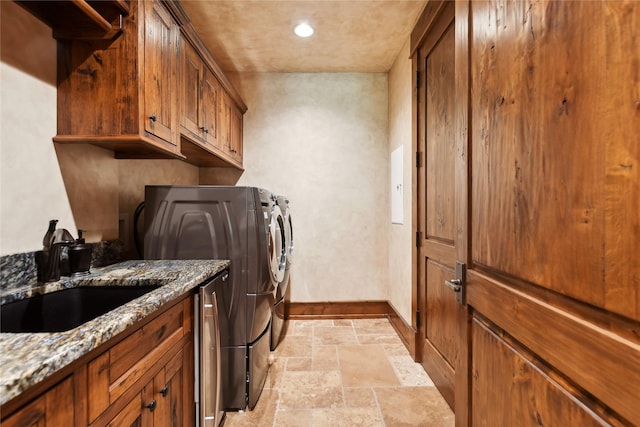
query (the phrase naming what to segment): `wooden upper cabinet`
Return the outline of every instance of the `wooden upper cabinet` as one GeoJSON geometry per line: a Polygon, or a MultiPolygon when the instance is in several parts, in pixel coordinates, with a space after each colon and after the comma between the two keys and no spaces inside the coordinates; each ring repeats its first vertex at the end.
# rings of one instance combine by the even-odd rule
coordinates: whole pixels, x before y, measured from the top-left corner
{"type": "Polygon", "coordinates": [[[183,40],[181,59],[181,89],[179,102],[181,110],[181,117],[180,121],[182,135],[205,148],[218,148],[218,104],[221,91],[221,87],[219,82],[190,43],[183,40]]]}
{"type": "Polygon", "coordinates": [[[157,136],[165,141],[171,142],[175,141],[176,119],[175,109],[177,88],[176,79],[177,56],[176,54],[179,41],[179,30],[177,25],[166,9],[157,1],[147,1],[148,12],[145,18],[144,59],[144,77],[143,84],[144,112],[142,120],[145,124],[145,131],[157,136]]]}
{"type": "Polygon", "coordinates": [[[243,145],[243,116],[240,110],[234,105],[231,109],[230,126],[230,130],[229,134],[230,142],[229,148],[231,157],[237,162],[242,163],[243,151],[242,153],[243,145]]]}
{"type": "Polygon", "coordinates": [[[179,36],[179,27],[171,15],[158,0],[131,1],[129,15],[123,23],[123,34],[112,42],[82,41],[75,40],[59,42],[58,51],[58,133],[54,141],[62,143],[90,143],[113,150],[117,158],[184,158],[180,152],[177,122],[177,71],[179,36]]]}
{"type": "Polygon", "coordinates": [[[242,113],[237,107],[229,95],[226,93],[221,97],[220,108],[220,145],[224,153],[237,162],[242,162],[242,113]]]}
{"type": "Polygon", "coordinates": [[[122,20],[122,34],[114,40],[61,40],[58,46],[58,132],[53,141],[60,143],[91,143],[114,151],[116,158],[178,158],[199,166],[242,167],[242,116],[246,107],[193,28],[178,1],[140,0],[130,2],[126,19],[122,20]]]}
{"type": "Polygon", "coordinates": [[[100,39],[111,39],[121,32],[122,17],[128,14],[129,10],[128,1],[122,0],[86,0],[64,1],[31,1],[15,1],[21,6],[52,28],[53,37],[60,40],[73,39],[91,40],[100,39]]]}
{"type": "Polygon", "coordinates": [[[180,77],[181,82],[180,97],[179,101],[181,110],[180,122],[183,132],[188,131],[200,138],[202,138],[200,126],[202,121],[200,104],[201,94],[201,83],[204,64],[192,46],[187,42],[182,40],[180,77]]]}
{"type": "Polygon", "coordinates": [[[180,110],[180,119],[181,149],[188,162],[202,166],[231,167],[242,168],[242,116],[246,107],[242,103],[240,107],[231,93],[232,90],[219,70],[215,73],[216,68],[205,47],[201,45],[193,33],[188,31],[181,41],[181,63],[179,68],[180,92],[179,100],[180,110]],[[226,82],[226,87],[220,82],[226,82]]]}
{"type": "Polygon", "coordinates": [[[219,121],[219,111],[218,106],[221,93],[221,87],[218,81],[206,66],[203,70],[201,107],[203,119],[201,129],[204,131],[206,142],[210,145],[218,147],[219,121]]]}

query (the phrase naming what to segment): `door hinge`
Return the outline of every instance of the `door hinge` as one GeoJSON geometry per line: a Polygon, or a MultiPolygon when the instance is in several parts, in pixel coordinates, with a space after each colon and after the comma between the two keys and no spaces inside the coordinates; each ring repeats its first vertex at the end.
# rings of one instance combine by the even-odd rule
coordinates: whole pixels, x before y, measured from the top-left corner
{"type": "Polygon", "coordinates": [[[415,154],[415,160],[416,168],[420,168],[422,165],[421,158],[422,160],[421,152],[417,151],[415,154]]]}
{"type": "Polygon", "coordinates": [[[416,242],[416,247],[418,247],[418,249],[421,245],[422,236],[422,232],[420,231],[416,231],[415,237],[416,239],[415,244],[416,242]]]}
{"type": "Polygon", "coordinates": [[[421,314],[420,310],[417,310],[415,314],[416,317],[415,318],[416,329],[419,329],[421,325],[421,314]]]}
{"type": "Polygon", "coordinates": [[[449,280],[445,280],[445,285],[456,293],[456,301],[462,305],[466,305],[466,264],[456,260],[456,278],[449,280]]]}

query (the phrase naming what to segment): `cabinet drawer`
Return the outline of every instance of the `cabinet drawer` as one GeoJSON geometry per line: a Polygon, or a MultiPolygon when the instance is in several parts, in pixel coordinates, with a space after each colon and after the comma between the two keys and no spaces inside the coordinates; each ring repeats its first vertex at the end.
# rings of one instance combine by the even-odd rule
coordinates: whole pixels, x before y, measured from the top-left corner
{"type": "Polygon", "coordinates": [[[146,375],[148,376],[151,368],[176,345],[181,341],[184,335],[189,333],[188,313],[184,312],[189,308],[189,304],[179,303],[160,316],[136,330],[126,338],[93,360],[88,364],[89,408],[89,418],[91,423],[132,386],[146,375]]]}

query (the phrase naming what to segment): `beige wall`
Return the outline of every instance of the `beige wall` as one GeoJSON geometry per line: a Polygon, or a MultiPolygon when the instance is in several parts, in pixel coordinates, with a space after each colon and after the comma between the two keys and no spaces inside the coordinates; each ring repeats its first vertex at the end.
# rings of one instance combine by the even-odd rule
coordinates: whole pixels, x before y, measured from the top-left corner
{"type": "Polygon", "coordinates": [[[411,325],[412,315],[412,242],[412,186],[413,156],[414,150],[412,140],[412,82],[409,40],[406,41],[389,73],[389,140],[388,153],[392,152],[399,147],[403,147],[403,224],[390,224],[388,261],[389,265],[389,301],[406,321],[411,325]]]}
{"type": "Polygon", "coordinates": [[[13,2],[1,1],[0,5],[1,27],[0,100],[0,116],[0,255],[36,250],[41,248],[43,235],[50,219],[58,219],[60,226],[74,230],[76,226],[66,193],[62,176],[51,139],[56,129],[55,42],[50,36],[51,30],[32,17],[13,2]]]}
{"type": "MultiPolygon", "coordinates": [[[[238,181],[239,185],[259,186],[290,197],[293,217],[296,255],[293,268],[292,300],[299,302],[365,300],[387,300],[389,210],[387,134],[388,106],[386,74],[307,74],[257,73],[236,75],[231,77],[249,108],[244,118],[244,165],[246,170],[238,181]]],[[[202,183],[206,183],[217,175],[201,174],[202,183]]]]}

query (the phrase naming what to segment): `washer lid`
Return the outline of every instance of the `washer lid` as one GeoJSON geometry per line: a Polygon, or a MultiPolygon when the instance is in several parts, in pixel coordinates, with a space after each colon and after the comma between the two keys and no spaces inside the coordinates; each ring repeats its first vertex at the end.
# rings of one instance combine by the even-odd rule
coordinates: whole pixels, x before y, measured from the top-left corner
{"type": "Polygon", "coordinates": [[[285,227],[284,218],[280,209],[277,205],[274,205],[271,212],[269,228],[269,242],[270,268],[272,279],[275,283],[280,283],[284,277],[286,265],[285,234],[285,227]]]}

